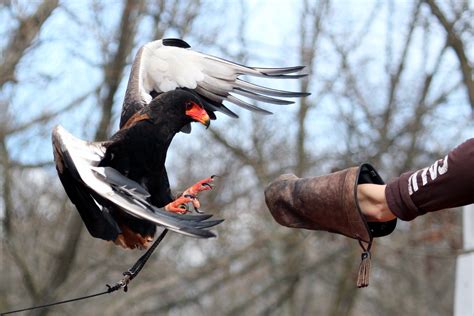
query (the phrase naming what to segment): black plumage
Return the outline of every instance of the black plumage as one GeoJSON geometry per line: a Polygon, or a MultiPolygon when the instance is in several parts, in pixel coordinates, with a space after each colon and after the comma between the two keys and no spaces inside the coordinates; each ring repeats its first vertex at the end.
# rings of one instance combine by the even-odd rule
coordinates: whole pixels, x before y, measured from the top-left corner
{"type": "MultiPolygon", "coordinates": [[[[110,140],[105,143],[106,151],[103,159],[98,165],[102,167],[112,167],[128,178],[137,182],[150,194],[149,201],[152,205],[161,208],[173,201],[165,165],[167,152],[173,138],[185,125],[191,123],[192,118],[185,115],[186,106],[190,101],[200,105],[200,100],[190,93],[179,89],[158,95],[149,105],[140,109],[139,114],[147,118],[138,121],[129,127],[122,129],[112,136],[110,140]]],[[[126,225],[135,232],[139,233],[144,236],[153,236],[157,226],[145,220],[135,218],[120,211],[115,208],[111,212],[112,216],[119,218],[121,225],[126,225]]]]}
{"type": "MultiPolygon", "coordinates": [[[[250,67],[191,50],[189,44],[179,39],[164,39],[147,43],[139,49],[133,63],[124,100],[120,121],[120,130],[105,142],[85,142],[76,138],[59,126],[53,132],[53,143],[56,166],[61,180],[70,199],[76,206],[85,224],[92,236],[116,242],[128,248],[145,247],[155,233],[156,225],[190,236],[207,238],[215,235],[206,229],[222,221],[209,219],[209,215],[180,215],[167,212],[162,209],[178,211],[172,197],[165,164],[167,150],[175,134],[180,131],[190,133],[190,123],[194,120],[209,126],[209,119],[216,119],[215,111],[237,118],[237,114],[225,106],[224,102],[232,103],[248,110],[263,114],[272,113],[241,98],[281,105],[286,105],[294,102],[280,98],[304,97],[310,93],[278,90],[254,84],[240,79],[241,75],[262,77],[270,79],[298,79],[306,74],[293,74],[304,70],[303,66],[275,68],[250,67]],[[206,118],[198,117],[205,114],[206,118]]],[[[196,192],[208,189],[209,184],[201,181],[197,184],[205,188],[193,186],[189,191],[194,199],[196,192]]],[[[199,204],[193,199],[193,205],[199,204]]]]}
{"type": "MultiPolygon", "coordinates": [[[[128,198],[135,204],[143,204],[156,214],[165,215],[187,233],[199,237],[211,237],[215,235],[203,229],[214,225],[221,221],[205,221],[211,216],[192,215],[184,216],[157,212],[157,208],[162,208],[173,201],[165,165],[167,152],[173,138],[185,125],[197,120],[207,126],[208,118],[197,97],[184,90],[179,89],[158,95],[152,102],[135,113],[124,126],[106,142],[87,143],[84,149],[95,150],[99,158],[89,167],[99,168],[95,175],[112,187],[117,197],[128,198]]],[[[126,212],[113,201],[96,192],[96,187],[86,184],[77,169],[80,164],[75,163],[68,150],[66,137],[57,130],[53,134],[53,141],[56,164],[60,178],[70,199],[76,206],[84,222],[93,237],[116,241],[120,237],[119,244],[130,248],[145,247],[155,234],[157,223],[138,217],[136,213],[126,212]]]]}

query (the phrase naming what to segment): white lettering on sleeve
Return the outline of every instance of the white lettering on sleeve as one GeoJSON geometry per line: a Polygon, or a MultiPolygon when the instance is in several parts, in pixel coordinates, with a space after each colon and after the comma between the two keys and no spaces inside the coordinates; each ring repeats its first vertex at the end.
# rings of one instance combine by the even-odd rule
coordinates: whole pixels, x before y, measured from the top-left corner
{"type": "Polygon", "coordinates": [[[422,182],[421,186],[427,185],[429,181],[427,175],[429,173],[431,181],[434,181],[437,177],[447,173],[448,169],[448,155],[443,160],[439,160],[429,167],[419,170],[413,173],[408,179],[408,191],[410,196],[411,195],[419,190],[417,179],[418,173],[421,173],[421,178],[422,182]]]}
{"type": "Polygon", "coordinates": [[[408,180],[409,183],[408,184],[409,195],[411,195],[415,192],[418,191],[417,177],[418,171],[417,171],[410,176],[408,180]]]}
{"type": "Polygon", "coordinates": [[[422,184],[423,186],[427,184],[427,176],[428,168],[424,168],[424,170],[423,168],[421,174],[422,180],[422,184]]]}
{"type": "Polygon", "coordinates": [[[441,175],[445,174],[448,170],[448,156],[445,156],[444,161],[443,159],[442,165],[438,167],[438,171],[439,175],[441,175]]]}
{"type": "Polygon", "coordinates": [[[435,180],[437,178],[438,174],[437,175],[438,167],[438,162],[437,160],[434,164],[429,167],[429,171],[431,179],[431,180],[435,180]]]}

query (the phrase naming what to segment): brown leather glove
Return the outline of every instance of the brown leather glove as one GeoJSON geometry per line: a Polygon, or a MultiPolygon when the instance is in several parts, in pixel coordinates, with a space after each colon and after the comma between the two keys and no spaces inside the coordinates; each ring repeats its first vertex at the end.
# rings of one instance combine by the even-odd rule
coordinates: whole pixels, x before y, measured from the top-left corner
{"type": "MultiPolygon", "coordinates": [[[[369,259],[371,246],[373,238],[385,236],[391,233],[396,225],[396,219],[385,223],[373,222],[367,222],[359,207],[357,199],[357,184],[366,183],[385,184],[377,172],[370,164],[363,164],[359,167],[353,167],[327,175],[310,178],[300,178],[289,174],[281,176],[265,188],[265,199],[272,215],[279,224],[290,227],[326,231],[341,234],[358,240],[364,250],[363,259],[369,259]]],[[[367,286],[365,282],[361,282],[361,286],[367,286]]]]}

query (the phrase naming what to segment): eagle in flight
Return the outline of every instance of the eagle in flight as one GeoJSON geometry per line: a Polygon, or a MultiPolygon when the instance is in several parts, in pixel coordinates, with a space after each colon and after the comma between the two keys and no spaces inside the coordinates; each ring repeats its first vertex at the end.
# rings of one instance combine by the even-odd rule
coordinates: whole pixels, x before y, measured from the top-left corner
{"type": "Polygon", "coordinates": [[[147,43],[139,49],[134,60],[126,91],[120,119],[120,129],[107,141],[89,142],[78,139],[59,126],[53,130],[52,137],[56,169],[67,194],[76,207],[90,234],[94,237],[114,242],[125,248],[146,248],[154,238],[157,226],[186,235],[201,238],[208,238],[216,235],[208,229],[223,221],[211,219],[212,216],[199,212],[198,193],[212,188],[214,177],[202,180],[192,186],[176,199],[172,195],[165,166],[167,151],[174,136],[179,132],[189,133],[191,129],[190,123],[198,122],[208,127],[218,111],[236,119],[238,115],[226,106],[230,103],[254,112],[265,114],[272,113],[246,101],[240,97],[273,104],[292,104],[287,98],[305,97],[308,93],[283,91],[254,84],[239,78],[243,75],[279,79],[297,79],[306,75],[299,72],[305,67],[263,68],[249,67],[192,50],[185,41],[178,39],[163,39],[147,43]],[[190,212],[182,206],[187,204],[193,204],[196,213],[190,212]]]}

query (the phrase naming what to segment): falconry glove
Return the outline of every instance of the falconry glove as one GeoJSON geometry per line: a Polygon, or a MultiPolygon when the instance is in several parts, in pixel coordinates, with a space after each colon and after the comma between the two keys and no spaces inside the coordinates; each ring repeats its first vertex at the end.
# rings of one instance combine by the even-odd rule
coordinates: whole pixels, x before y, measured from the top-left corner
{"type": "Polygon", "coordinates": [[[357,197],[357,185],[366,183],[385,184],[373,166],[366,163],[358,167],[354,167],[335,172],[327,175],[309,178],[299,178],[291,174],[282,175],[273,182],[268,185],[265,191],[265,199],[272,215],[279,224],[289,227],[316,230],[322,230],[343,235],[358,240],[363,250],[357,285],[361,287],[367,287],[370,267],[370,250],[374,238],[389,235],[395,228],[397,219],[386,222],[368,222],[360,209],[357,197]]]}

